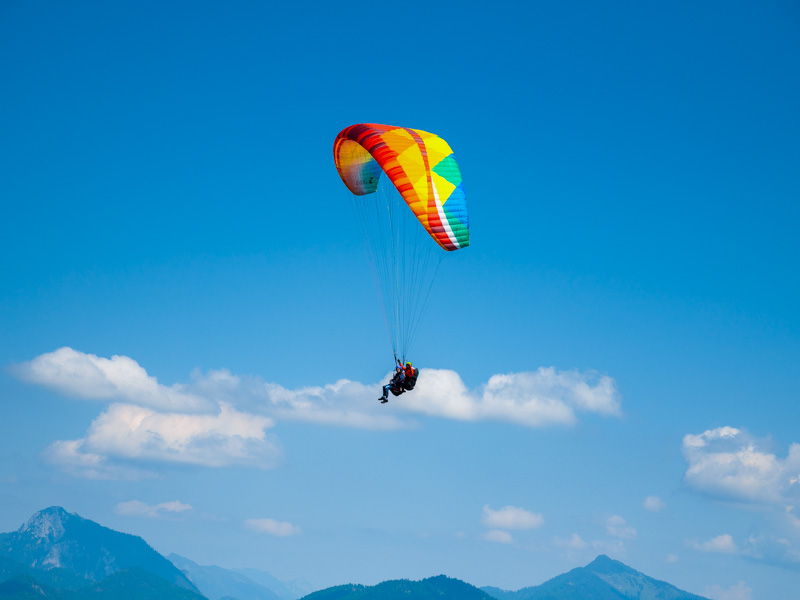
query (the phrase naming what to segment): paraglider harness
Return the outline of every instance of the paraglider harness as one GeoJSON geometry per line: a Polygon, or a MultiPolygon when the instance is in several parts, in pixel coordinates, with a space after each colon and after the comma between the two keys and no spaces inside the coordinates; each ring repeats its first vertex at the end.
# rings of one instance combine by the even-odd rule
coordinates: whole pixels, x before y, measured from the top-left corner
{"type": "Polygon", "coordinates": [[[406,391],[410,391],[413,390],[416,384],[419,373],[419,369],[415,368],[410,369],[411,373],[409,371],[405,371],[405,378],[403,382],[403,386],[406,391]]]}
{"type": "Polygon", "coordinates": [[[392,386],[388,389],[394,396],[398,396],[407,391],[413,390],[416,384],[419,373],[419,369],[413,368],[406,370],[402,365],[402,361],[397,361],[401,368],[403,376],[399,378],[400,373],[397,373],[392,380],[392,386]]]}

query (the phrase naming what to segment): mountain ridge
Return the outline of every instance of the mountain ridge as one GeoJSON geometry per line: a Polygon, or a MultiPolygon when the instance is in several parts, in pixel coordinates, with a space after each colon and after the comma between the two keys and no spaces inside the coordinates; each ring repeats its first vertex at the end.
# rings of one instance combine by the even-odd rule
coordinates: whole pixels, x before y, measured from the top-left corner
{"type": "Polygon", "coordinates": [[[414,582],[406,579],[384,581],[373,586],[366,586],[358,584],[346,584],[329,588],[304,596],[302,600],[455,600],[494,600],[491,596],[476,587],[461,580],[447,577],[444,574],[414,582]]]}
{"type": "Polygon", "coordinates": [[[241,572],[227,569],[217,566],[203,566],[177,554],[171,553],[167,557],[176,567],[180,569],[195,586],[210,600],[220,600],[226,597],[231,597],[237,600],[296,600],[299,596],[291,593],[285,586],[278,587],[282,583],[275,579],[275,586],[277,590],[261,584],[241,572]]]}
{"type": "Polygon", "coordinates": [[[679,589],[671,584],[652,578],[628,566],[605,555],[600,555],[585,567],[578,567],[536,586],[526,587],[514,592],[488,587],[480,588],[498,600],[584,600],[588,598],[595,600],[708,600],[708,599],[679,589]]]}
{"type": "MultiPolygon", "coordinates": [[[[140,537],[112,530],[54,505],[36,513],[15,532],[0,533],[0,597],[9,600],[132,600],[145,597],[149,600],[296,600],[299,594],[290,587],[264,571],[249,569],[230,570],[215,566],[203,566],[173,553],[168,559],[157,552],[140,537]]],[[[478,588],[464,581],[441,575],[416,581],[405,579],[390,580],[371,586],[350,583],[319,590],[303,596],[303,600],[587,600],[708,600],[648,576],[606,555],[600,555],[584,567],[578,567],[538,585],[509,591],[494,587],[478,588]]]]}
{"type": "Polygon", "coordinates": [[[141,537],[115,531],[57,506],[51,506],[36,513],[16,531],[0,534],[0,559],[21,565],[26,568],[51,574],[58,569],[63,569],[77,577],[63,577],[72,581],[62,582],[64,589],[75,589],[80,586],[101,581],[122,569],[139,568],[160,577],[170,583],[198,593],[195,587],[180,570],[145,542],[141,537]]]}

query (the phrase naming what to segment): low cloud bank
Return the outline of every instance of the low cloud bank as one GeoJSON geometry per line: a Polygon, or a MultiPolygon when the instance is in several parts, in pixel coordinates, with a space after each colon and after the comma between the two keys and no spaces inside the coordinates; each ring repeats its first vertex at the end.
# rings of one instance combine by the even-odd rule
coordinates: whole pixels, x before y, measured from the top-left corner
{"type": "Polygon", "coordinates": [[[51,462],[78,476],[99,479],[137,479],[147,476],[148,472],[130,463],[166,462],[216,467],[240,465],[268,468],[276,465],[281,455],[278,445],[266,435],[266,429],[274,424],[269,418],[238,412],[226,403],[221,403],[217,413],[206,415],[174,413],[162,413],[140,406],[116,403],[111,405],[93,421],[85,437],[78,440],[59,440],[50,445],[44,454],[51,462]]]}
{"type": "Polygon", "coordinates": [[[107,359],[65,347],[14,366],[11,371],[21,379],[74,398],[108,404],[81,439],[55,441],[45,452],[50,461],[79,476],[98,478],[141,478],[150,474],[141,465],[155,461],[218,467],[237,465],[271,468],[280,462],[281,452],[276,440],[266,432],[282,420],[314,422],[322,425],[378,430],[395,430],[420,426],[415,419],[423,416],[466,421],[502,421],[528,427],[567,426],[575,424],[582,413],[618,418],[623,413],[614,378],[592,372],[562,371],[549,367],[530,372],[495,375],[477,389],[469,389],[454,370],[422,369],[416,390],[392,401],[388,409],[377,404],[382,382],[366,384],[343,379],[326,385],[289,389],[256,376],[236,375],[224,369],[193,373],[190,382],[164,385],[131,358],[117,355],[107,359]]]}
{"type": "Polygon", "coordinates": [[[540,527],[544,523],[544,519],[542,515],[538,513],[534,513],[522,508],[511,506],[506,506],[498,510],[492,510],[488,504],[483,507],[483,522],[486,526],[494,529],[517,530],[534,529],[540,527]]]}
{"type": "Polygon", "coordinates": [[[739,555],[752,560],[800,571],[800,444],[792,442],[784,459],[767,449],[772,445],[768,440],[760,440],[743,429],[727,426],[683,436],[682,451],[688,466],[683,479],[690,488],[714,499],[733,503],[745,509],[750,508],[760,515],[758,523],[746,538],[736,539],[731,534],[722,533],[706,541],[689,540],[686,545],[698,551],[739,555]]]}
{"type": "Polygon", "coordinates": [[[698,434],[684,435],[682,451],[688,465],[685,475],[685,482],[695,490],[724,499],[762,504],[774,504],[795,503],[800,501],[800,444],[794,443],[790,445],[786,458],[780,458],[763,448],[766,444],[743,430],[732,427],[721,427],[698,434]]]}
{"type": "Polygon", "coordinates": [[[191,505],[177,501],[178,500],[151,505],[139,500],[133,500],[119,503],[115,507],[117,514],[128,516],[142,516],[150,518],[158,518],[168,514],[174,514],[183,512],[193,509],[191,505]]]}
{"type": "Polygon", "coordinates": [[[158,383],[157,379],[151,376],[134,360],[128,357],[115,355],[108,359],[80,352],[68,347],[64,347],[52,352],[43,354],[30,361],[12,367],[11,371],[22,380],[43,386],[73,398],[104,402],[116,400],[133,402],[138,405],[164,409],[195,411],[210,410],[213,406],[208,400],[189,393],[183,385],[166,386],[158,383]]]}
{"type": "Polygon", "coordinates": [[[287,537],[301,534],[300,528],[288,522],[283,522],[268,518],[261,518],[259,519],[250,519],[245,522],[245,527],[253,531],[279,537],[287,537]]]}

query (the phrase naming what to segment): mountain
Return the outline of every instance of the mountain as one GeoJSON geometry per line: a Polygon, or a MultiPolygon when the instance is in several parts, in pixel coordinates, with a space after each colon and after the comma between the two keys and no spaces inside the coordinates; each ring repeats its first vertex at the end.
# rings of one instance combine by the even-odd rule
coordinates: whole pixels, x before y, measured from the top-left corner
{"type": "Polygon", "coordinates": [[[81,600],[135,600],[145,599],[150,600],[205,600],[205,598],[197,592],[167,581],[161,577],[138,568],[120,570],[101,581],[79,591],[81,600]]]}
{"type": "MultiPolygon", "coordinates": [[[[210,600],[220,600],[225,597],[232,597],[238,600],[296,600],[297,596],[280,596],[272,590],[241,573],[216,566],[202,566],[188,559],[175,554],[170,554],[167,558],[179,569],[183,572],[202,594],[210,600]]],[[[280,586],[280,582],[273,578],[276,584],[280,586]]]]}
{"type": "Polygon", "coordinates": [[[441,575],[416,582],[407,580],[396,580],[386,581],[374,586],[368,586],[349,584],[325,589],[305,596],[303,600],[493,600],[492,596],[471,585],[457,579],[453,579],[441,575]]]}
{"type": "Polygon", "coordinates": [[[70,570],[62,568],[54,568],[46,570],[24,565],[20,563],[5,557],[0,557],[0,582],[8,580],[16,576],[26,576],[34,578],[40,583],[53,588],[64,589],[75,589],[87,585],[87,580],[70,570]]]}
{"type": "Polygon", "coordinates": [[[707,600],[702,597],[683,591],[667,583],[653,579],[623,564],[604,555],[600,555],[591,563],[585,567],[579,567],[535,587],[529,587],[513,592],[488,587],[480,588],[498,600],[585,600],[590,598],[594,600],[707,600]]]}
{"type": "Polygon", "coordinates": [[[67,600],[67,595],[39,582],[31,576],[25,575],[20,575],[9,580],[0,582],[0,597],[4,600],[67,600]]]}
{"type": "Polygon", "coordinates": [[[0,583],[0,599],[5,600],[139,600],[145,598],[149,600],[205,600],[203,596],[185,588],[172,584],[157,576],[138,569],[126,569],[117,572],[102,581],[77,590],[60,590],[41,583],[31,576],[21,575],[0,583]]]}
{"type": "MultiPolygon", "coordinates": [[[[229,570],[214,566],[203,566],[173,553],[168,561],[139,537],[114,531],[58,507],[51,507],[35,514],[16,532],[0,534],[0,600],[207,600],[296,600],[300,594],[291,585],[308,585],[282,583],[266,572],[252,569],[229,570]]],[[[574,569],[535,587],[527,587],[514,592],[493,587],[477,588],[465,582],[442,575],[418,581],[393,580],[370,586],[350,584],[337,586],[305,595],[306,600],[706,600],[643,574],[602,554],[588,565],[574,569]]]]}
{"type": "Polygon", "coordinates": [[[198,591],[182,572],[139,537],[114,531],[58,507],[50,507],[35,514],[16,532],[0,534],[0,569],[4,579],[9,579],[15,575],[30,575],[44,584],[62,589],[76,589],[89,583],[102,581],[121,570],[136,568],[156,576],[170,583],[194,592],[198,591]]]}
{"type": "Polygon", "coordinates": [[[244,575],[250,579],[271,590],[284,600],[296,600],[313,592],[314,588],[310,583],[303,579],[297,579],[285,582],[278,580],[266,571],[250,568],[235,569],[235,571],[244,575]]]}

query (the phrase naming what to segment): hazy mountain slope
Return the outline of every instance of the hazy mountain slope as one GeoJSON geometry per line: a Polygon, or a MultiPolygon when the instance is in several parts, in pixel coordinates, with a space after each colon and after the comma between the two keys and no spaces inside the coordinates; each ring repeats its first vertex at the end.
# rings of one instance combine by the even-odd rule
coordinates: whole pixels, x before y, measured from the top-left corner
{"type": "Polygon", "coordinates": [[[297,579],[285,582],[279,580],[266,571],[250,568],[243,568],[234,570],[244,575],[250,579],[272,591],[285,600],[296,600],[311,593],[315,589],[308,582],[302,579],[297,579]]]}
{"type": "Polygon", "coordinates": [[[114,531],[57,507],[51,507],[33,514],[30,520],[16,532],[0,534],[0,556],[25,566],[46,571],[62,568],[90,581],[99,581],[120,570],[137,567],[187,589],[196,590],[186,577],[170,562],[153,549],[139,537],[114,531]]]}
{"type": "Polygon", "coordinates": [[[499,600],[584,600],[588,598],[595,600],[706,600],[701,597],[681,590],[670,584],[652,578],[602,554],[586,567],[577,568],[556,577],[538,586],[524,588],[516,592],[511,592],[488,587],[482,589],[499,600]]]}
{"type": "Polygon", "coordinates": [[[517,592],[509,591],[499,588],[491,586],[486,586],[479,588],[497,600],[504,600],[512,598],[515,596],[517,592]]]}
{"type": "Polygon", "coordinates": [[[45,570],[27,566],[6,557],[0,557],[0,583],[19,576],[25,576],[32,577],[41,584],[53,588],[71,590],[77,589],[86,586],[90,581],[65,568],[54,568],[45,570]]]}
{"type": "Polygon", "coordinates": [[[157,576],[138,569],[126,569],[115,573],[102,581],[90,585],[78,590],[59,590],[43,584],[32,577],[22,575],[0,583],[0,599],[5,600],[205,600],[205,598],[195,592],[168,582],[157,576]]]}
{"type": "Polygon", "coordinates": [[[138,568],[120,570],[103,580],[76,592],[82,595],[79,600],[205,600],[204,596],[194,591],[169,582],[158,576],[138,568]]]}
{"type": "Polygon", "coordinates": [[[4,600],[68,600],[62,593],[48,586],[42,584],[32,577],[25,575],[20,575],[0,583],[0,597],[4,600]]]}
{"type": "Polygon", "coordinates": [[[492,600],[491,596],[471,585],[457,579],[453,579],[441,575],[416,582],[407,580],[393,580],[384,582],[374,586],[366,586],[349,584],[326,589],[305,596],[303,600],[492,600]]]}
{"type": "Polygon", "coordinates": [[[215,566],[202,566],[184,557],[171,553],[167,558],[184,573],[200,592],[210,600],[220,600],[226,596],[236,598],[236,600],[284,600],[269,589],[238,572],[215,566]]]}

